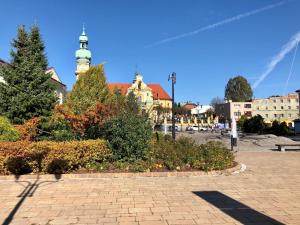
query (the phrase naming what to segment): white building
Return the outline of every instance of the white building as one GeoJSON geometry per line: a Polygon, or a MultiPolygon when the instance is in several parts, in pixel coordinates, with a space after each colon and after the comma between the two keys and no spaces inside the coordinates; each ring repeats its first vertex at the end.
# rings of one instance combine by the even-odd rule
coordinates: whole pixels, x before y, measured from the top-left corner
{"type": "Polygon", "coordinates": [[[201,117],[206,117],[206,115],[205,115],[207,111],[207,110],[212,109],[213,109],[212,106],[208,105],[199,105],[195,107],[196,108],[191,109],[191,113],[193,116],[197,116],[199,115],[201,117]]]}

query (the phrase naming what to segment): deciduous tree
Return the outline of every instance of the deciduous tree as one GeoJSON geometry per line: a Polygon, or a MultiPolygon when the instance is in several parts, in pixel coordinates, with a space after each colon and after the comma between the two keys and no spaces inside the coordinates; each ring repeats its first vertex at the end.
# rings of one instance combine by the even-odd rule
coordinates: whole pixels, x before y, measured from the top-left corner
{"type": "Polygon", "coordinates": [[[247,79],[242,76],[236,76],[236,77],[229,79],[225,89],[225,99],[227,100],[231,100],[234,102],[243,102],[251,100],[252,96],[253,96],[253,92],[250,85],[247,80],[247,79]]]}

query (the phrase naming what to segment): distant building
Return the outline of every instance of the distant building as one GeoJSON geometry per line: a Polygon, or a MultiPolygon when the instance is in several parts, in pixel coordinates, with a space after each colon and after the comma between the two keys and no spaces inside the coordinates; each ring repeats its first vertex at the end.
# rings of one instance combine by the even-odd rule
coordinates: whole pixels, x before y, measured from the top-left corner
{"type": "Polygon", "coordinates": [[[223,123],[231,121],[232,117],[233,119],[234,117],[237,122],[241,117],[241,116],[245,116],[248,118],[252,117],[252,102],[236,102],[228,101],[228,102],[217,104],[215,108],[215,112],[216,116],[218,116],[220,124],[221,123],[223,123]]]}
{"type": "MultiPolygon", "coordinates": [[[[65,98],[67,92],[66,89],[66,85],[62,83],[61,78],[60,80],[59,76],[53,67],[51,67],[46,70],[46,73],[51,73],[51,83],[54,84],[55,88],[55,93],[57,96],[59,100],[59,104],[62,104],[65,98]]],[[[10,64],[4,61],[5,60],[0,59],[0,66],[6,64],[4,65],[10,64]]],[[[0,78],[0,82],[5,83],[5,81],[1,76],[0,78]]]]}
{"type": "Polygon", "coordinates": [[[183,104],[182,107],[187,110],[190,111],[198,106],[197,105],[197,104],[191,102],[187,102],[183,104]]]}
{"type": "Polygon", "coordinates": [[[300,134],[300,89],[298,90],[296,90],[296,92],[298,95],[298,103],[299,103],[298,107],[299,111],[298,114],[298,118],[294,120],[295,133],[298,134],[300,134]]]}
{"type": "Polygon", "coordinates": [[[204,117],[203,118],[207,116],[206,113],[208,110],[213,109],[213,107],[209,105],[199,105],[195,107],[196,108],[191,109],[191,114],[194,116],[204,117]]]}
{"type": "Polygon", "coordinates": [[[298,118],[299,106],[299,99],[298,94],[289,94],[285,96],[272,96],[268,98],[262,99],[253,99],[252,102],[253,107],[252,114],[253,116],[257,115],[261,115],[264,119],[267,124],[271,124],[273,121],[286,122],[289,126],[293,126],[293,121],[298,118]]]}

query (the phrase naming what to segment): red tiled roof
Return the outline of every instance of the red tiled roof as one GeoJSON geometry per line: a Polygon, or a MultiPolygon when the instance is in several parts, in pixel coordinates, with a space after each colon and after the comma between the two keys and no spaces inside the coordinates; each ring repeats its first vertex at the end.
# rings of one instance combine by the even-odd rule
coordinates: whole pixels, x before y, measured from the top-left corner
{"type": "Polygon", "coordinates": [[[197,107],[197,105],[193,103],[187,103],[183,105],[184,108],[188,110],[190,110],[197,107]]]}
{"type": "Polygon", "coordinates": [[[171,98],[166,91],[162,88],[160,84],[148,84],[147,86],[151,88],[152,89],[153,99],[156,100],[172,100],[171,98]]]}
{"type": "Polygon", "coordinates": [[[108,89],[112,92],[116,90],[119,90],[120,91],[122,95],[126,95],[127,93],[128,88],[132,85],[131,84],[125,83],[109,83],[108,85],[108,89]]]}
{"type": "MultiPolygon", "coordinates": [[[[161,86],[160,84],[147,84],[148,87],[152,89],[153,99],[156,100],[171,100],[171,98],[167,93],[161,86]]],[[[122,95],[126,95],[128,88],[131,87],[132,84],[124,83],[109,83],[108,85],[108,89],[111,91],[117,90],[121,91],[121,93],[122,95]]]]}

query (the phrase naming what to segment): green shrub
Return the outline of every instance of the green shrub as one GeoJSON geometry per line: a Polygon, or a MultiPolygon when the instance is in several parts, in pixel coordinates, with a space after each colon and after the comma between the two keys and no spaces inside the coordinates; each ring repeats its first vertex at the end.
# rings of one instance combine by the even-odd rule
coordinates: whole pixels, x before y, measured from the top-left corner
{"type": "Polygon", "coordinates": [[[206,144],[201,145],[197,145],[192,139],[188,138],[181,138],[175,141],[169,140],[164,140],[154,141],[150,152],[151,157],[150,157],[153,168],[151,169],[166,168],[172,170],[196,169],[205,170],[219,170],[228,168],[232,166],[234,162],[234,156],[230,150],[225,147],[221,142],[209,142],[206,144]]]}
{"type": "Polygon", "coordinates": [[[108,120],[104,125],[104,136],[106,140],[108,140],[116,160],[129,161],[143,160],[147,158],[152,131],[151,130],[151,126],[146,117],[126,112],[122,112],[118,117],[108,120]]]}
{"type": "Polygon", "coordinates": [[[199,153],[200,155],[199,147],[192,139],[184,137],[180,138],[174,142],[174,141],[167,136],[166,136],[153,144],[151,154],[151,158],[156,165],[161,165],[166,168],[171,170],[180,169],[186,167],[190,167],[194,164],[196,159],[199,159],[199,153]]]}
{"type": "Polygon", "coordinates": [[[0,141],[16,141],[20,138],[20,134],[19,133],[13,126],[6,117],[4,117],[0,116],[0,141]]]}
{"type": "Polygon", "coordinates": [[[33,142],[32,143],[20,141],[13,144],[6,142],[0,143],[0,172],[4,174],[23,174],[31,172],[38,173],[36,172],[53,173],[63,173],[72,171],[82,167],[87,167],[91,164],[97,162],[103,162],[110,159],[111,153],[107,145],[107,142],[103,140],[88,140],[84,141],[54,142],[47,141],[33,142]]]}
{"type": "Polygon", "coordinates": [[[204,171],[213,170],[220,170],[232,167],[234,163],[234,156],[232,152],[228,149],[220,142],[211,141],[207,143],[200,146],[202,152],[201,154],[203,158],[204,162],[204,163],[201,169],[206,170],[204,171]]]}
{"type": "Polygon", "coordinates": [[[243,119],[242,128],[243,131],[247,133],[263,133],[265,128],[266,128],[266,123],[265,125],[264,120],[262,116],[260,115],[255,115],[255,116],[249,119],[243,119]]]}
{"type": "Polygon", "coordinates": [[[275,120],[274,122],[273,120],[272,126],[268,129],[266,129],[266,133],[270,133],[278,136],[285,136],[292,135],[293,133],[289,127],[287,126],[286,122],[279,123],[279,122],[275,120]]]}
{"type": "Polygon", "coordinates": [[[72,129],[68,121],[66,120],[62,117],[43,117],[38,127],[40,133],[36,138],[37,141],[47,140],[48,141],[66,141],[75,140],[79,139],[79,134],[76,134],[72,129]]]}

